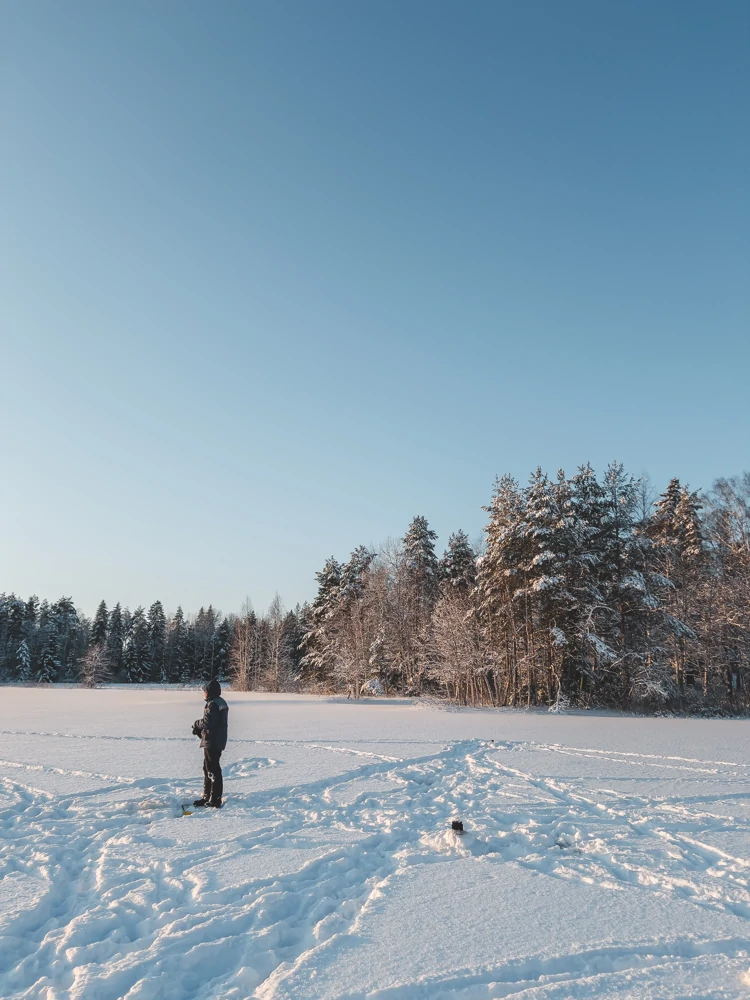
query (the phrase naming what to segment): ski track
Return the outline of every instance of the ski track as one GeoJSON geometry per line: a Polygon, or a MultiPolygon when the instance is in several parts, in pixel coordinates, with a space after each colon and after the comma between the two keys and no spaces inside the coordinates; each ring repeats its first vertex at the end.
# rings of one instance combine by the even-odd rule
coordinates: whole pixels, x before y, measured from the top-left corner
{"type": "MultiPolygon", "coordinates": [[[[235,760],[226,767],[226,809],[179,820],[179,802],[191,799],[196,785],[172,779],[136,778],[0,759],[0,876],[35,883],[36,900],[0,931],[0,995],[15,998],[99,998],[275,998],[294,969],[345,936],[356,936],[371,903],[388,895],[390,882],[410,866],[471,857],[519,865],[541,877],[632,888],[676,897],[688,904],[750,920],[750,861],[709,843],[716,833],[750,834],[750,812],[729,816],[710,811],[714,802],[750,804],[744,785],[750,764],[516,741],[362,740],[368,747],[410,744],[427,752],[408,758],[357,748],[357,741],[236,740],[232,744],[235,760]],[[689,794],[683,797],[635,794],[578,780],[542,776],[547,760],[575,756],[647,770],[678,770],[689,794]],[[353,758],[352,769],[338,776],[252,791],[232,787],[277,764],[273,757],[238,757],[248,745],[273,753],[289,747],[353,758]],[[292,870],[255,877],[240,866],[270,848],[299,858],[292,870]],[[100,780],[96,789],[59,794],[32,785],[36,772],[100,780]],[[237,884],[216,885],[211,865],[228,870],[240,862],[237,884]],[[738,790],[695,795],[709,775],[738,790]],[[467,827],[463,838],[449,831],[450,819],[461,816],[467,827]],[[513,764],[520,752],[540,765],[534,770],[513,764]],[[193,843],[179,839],[186,831],[197,837],[193,843]]],[[[745,938],[673,942],[660,946],[585,950],[551,959],[509,963],[356,994],[380,1000],[432,1000],[442,997],[532,996],[543,979],[546,996],[564,997],[574,980],[597,996],[595,980],[714,955],[743,959],[750,948],[750,923],[745,938]]],[[[5,735],[105,740],[144,738],[3,731],[5,735]]]]}

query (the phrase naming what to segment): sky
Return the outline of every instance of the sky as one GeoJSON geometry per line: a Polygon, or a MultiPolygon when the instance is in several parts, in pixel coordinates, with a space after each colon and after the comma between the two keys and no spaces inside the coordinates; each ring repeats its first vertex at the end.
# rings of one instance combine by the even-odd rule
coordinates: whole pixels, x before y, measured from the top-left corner
{"type": "Polygon", "coordinates": [[[750,467],[750,133],[750,6],[743,0],[653,2],[373,0],[253,0],[221,3],[4,0],[0,19],[0,590],[55,599],[68,594],[89,615],[100,601],[238,611],[246,597],[262,610],[278,590],[288,607],[315,595],[315,574],[330,554],[344,560],[355,546],[401,537],[416,514],[426,516],[443,546],[459,527],[478,538],[495,476],[509,472],[523,482],[538,464],[551,474],[590,461],[598,471],[615,459],[662,490],[673,475],[697,490],[750,467]]]}

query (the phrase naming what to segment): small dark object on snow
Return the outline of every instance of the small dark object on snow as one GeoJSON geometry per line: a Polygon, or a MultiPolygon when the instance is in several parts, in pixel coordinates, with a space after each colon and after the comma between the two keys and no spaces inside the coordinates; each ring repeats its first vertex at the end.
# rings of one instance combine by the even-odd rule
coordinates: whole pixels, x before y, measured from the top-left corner
{"type": "Polygon", "coordinates": [[[451,825],[452,830],[458,833],[463,833],[464,829],[462,821],[454,820],[451,825]]]}

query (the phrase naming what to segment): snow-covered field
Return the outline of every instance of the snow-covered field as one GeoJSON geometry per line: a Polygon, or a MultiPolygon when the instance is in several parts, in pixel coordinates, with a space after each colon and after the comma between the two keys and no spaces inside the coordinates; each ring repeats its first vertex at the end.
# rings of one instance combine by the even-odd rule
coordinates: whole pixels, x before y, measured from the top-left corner
{"type": "Polygon", "coordinates": [[[354,703],[285,696],[229,695],[231,741],[224,756],[226,807],[181,818],[179,804],[199,795],[201,753],[189,727],[203,707],[199,691],[2,689],[0,700],[0,997],[62,998],[379,998],[383,1000],[623,998],[750,997],[750,722],[737,721],[642,720],[609,716],[443,711],[403,702],[354,703]],[[453,817],[465,822],[463,837],[449,830],[453,817]]]}

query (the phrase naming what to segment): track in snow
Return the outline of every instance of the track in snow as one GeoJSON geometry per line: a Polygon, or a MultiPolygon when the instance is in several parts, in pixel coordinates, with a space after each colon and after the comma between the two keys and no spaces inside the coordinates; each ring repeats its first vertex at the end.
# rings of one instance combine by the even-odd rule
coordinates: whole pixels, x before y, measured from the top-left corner
{"type": "Polygon", "coordinates": [[[179,819],[177,802],[189,799],[196,784],[169,778],[134,778],[27,761],[0,760],[0,869],[5,887],[22,901],[13,919],[0,927],[0,994],[9,997],[157,998],[306,996],[295,984],[302,970],[325,964],[343,942],[356,942],[371,911],[386,906],[393,883],[413,869],[463,860],[518,867],[552,883],[575,883],[677,899],[685,906],[734,918],[738,933],[700,940],[691,935],[652,945],[589,947],[547,958],[496,961],[481,968],[462,968],[459,954],[452,970],[346,995],[408,1000],[446,996],[603,996],[625,973],[631,985],[645,975],[644,997],[664,975],[665,989],[712,956],[746,965],[750,941],[750,861],[747,854],[720,846],[723,841],[750,844],[750,800],[745,790],[749,765],[525,741],[414,742],[407,758],[394,754],[404,740],[348,741],[236,741],[226,772],[227,805],[223,811],[179,819]],[[345,770],[310,780],[252,787],[260,775],[274,775],[280,753],[287,750],[347,758],[345,770]],[[581,758],[632,772],[640,792],[549,775],[549,763],[581,758]],[[55,775],[89,780],[94,786],[71,792],[51,790],[55,775]],[[453,817],[463,818],[467,832],[462,838],[447,829],[453,817]],[[663,774],[679,782],[682,794],[660,789],[663,774]]]}

